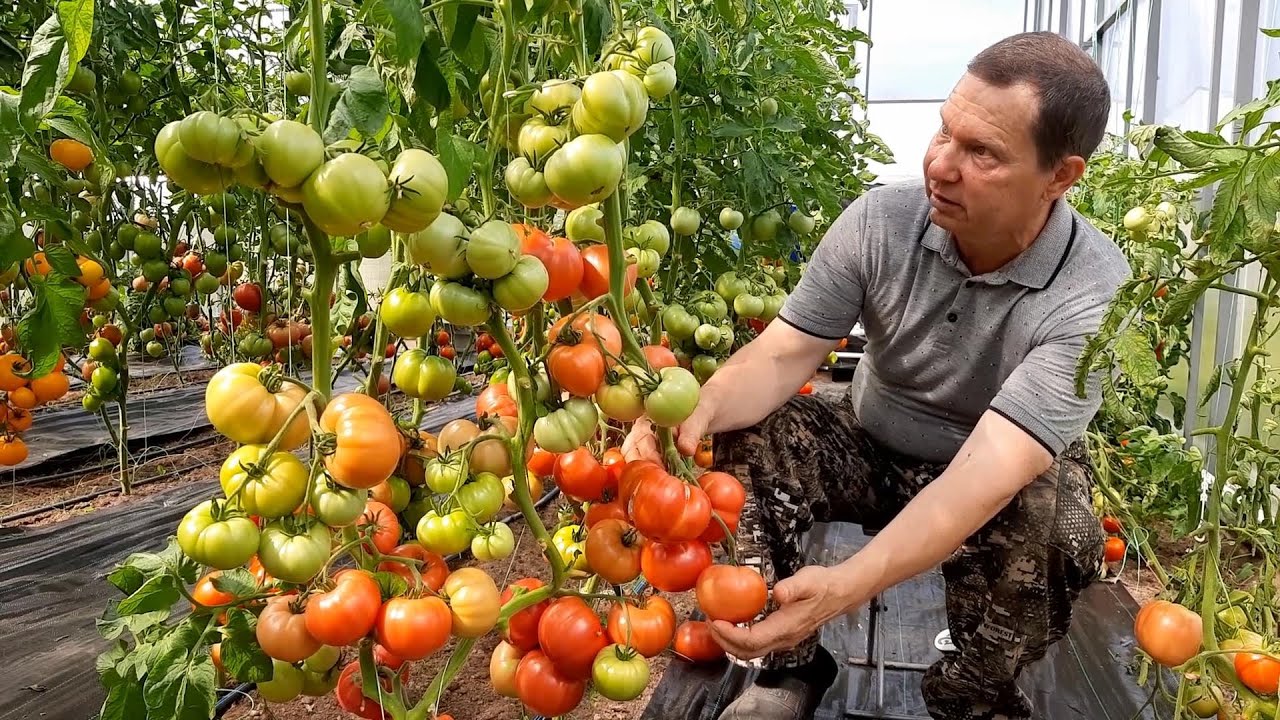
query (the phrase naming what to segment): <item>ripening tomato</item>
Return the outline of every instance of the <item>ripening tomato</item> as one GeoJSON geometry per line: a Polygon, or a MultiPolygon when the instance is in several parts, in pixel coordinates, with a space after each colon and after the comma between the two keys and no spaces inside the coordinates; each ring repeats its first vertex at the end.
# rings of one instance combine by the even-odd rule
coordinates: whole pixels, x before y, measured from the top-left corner
{"type": "MultiPolygon", "coordinates": [[[[390,553],[398,544],[403,530],[395,513],[390,507],[383,503],[370,499],[367,503],[366,508],[357,524],[358,527],[365,526],[372,526],[371,535],[373,546],[381,553],[390,553]]],[[[363,546],[366,552],[373,552],[367,543],[363,546]]]]}
{"type": "MultiPolygon", "coordinates": [[[[573,242],[565,238],[551,238],[539,230],[537,233],[522,233],[521,250],[526,254],[534,256],[541,260],[548,274],[549,283],[541,299],[547,302],[554,302],[569,298],[579,287],[583,278],[584,267],[582,255],[573,242]]],[[[521,234],[518,227],[517,234],[521,234]]]]}
{"type": "Polygon", "coordinates": [[[500,595],[492,578],[482,570],[472,567],[455,570],[445,582],[442,591],[447,598],[452,617],[452,633],[458,637],[473,638],[482,636],[494,627],[497,622],[501,608],[500,595]]]}
{"type": "MultiPolygon", "coordinates": [[[[538,627],[542,616],[551,603],[549,598],[517,612],[509,618],[506,628],[502,633],[503,640],[523,653],[538,648],[538,627]]],[[[515,597],[519,590],[521,594],[543,587],[544,583],[536,578],[523,578],[512,583],[504,589],[500,597],[500,604],[505,607],[508,602],[515,597]]]]}
{"type": "MultiPolygon", "coordinates": [[[[385,555],[408,558],[421,561],[420,565],[415,566],[423,585],[434,593],[442,587],[450,572],[446,562],[442,556],[425,548],[420,543],[410,542],[396,547],[389,552],[383,553],[385,555]]],[[[390,560],[385,560],[378,564],[377,571],[390,572],[401,577],[413,588],[415,584],[413,573],[409,564],[390,560]]]]}
{"type": "Polygon", "coordinates": [[[598,522],[590,527],[584,547],[586,561],[591,570],[613,585],[622,585],[630,582],[640,575],[640,561],[643,539],[635,528],[622,519],[607,519],[598,522]]]}
{"type": "Polygon", "coordinates": [[[489,384],[477,397],[476,402],[477,417],[480,418],[491,415],[516,417],[517,413],[517,403],[511,396],[507,383],[489,384]]]}
{"type": "Polygon", "coordinates": [[[548,337],[554,345],[547,359],[547,369],[562,389],[580,397],[591,397],[603,382],[605,370],[611,362],[610,356],[618,357],[621,353],[621,337],[614,323],[605,316],[594,313],[584,313],[576,317],[571,324],[567,324],[568,317],[559,319],[549,328],[548,337]]]}
{"type": "Polygon", "coordinates": [[[1106,516],[1102,518],[1102,526],[1104,531],[1111,534],[1117,534],[1121,532],[1122,528],[1120,521],[1113,516],[1106,516]]]}
{"type": "Polygon", "coordinates": [[[372,630],[377,620],[382,603],[380,587],[372,575],[362,570],[348,569],[336,574],[334,588],[326,592],[314,594],[308,599],[305,610],[306,626],[311,635],[323,644],[335,646],[343,646],[353,644],[372,630]]]}
{"type": "MultiPolygon", "coordinates": [[[[708,472],[698,477],[698,483],[707,494],[711,503],[713,515],[721,517],[731,534],[736,531],[741,511],[746,499],[746,493],[741,483],[731,475],[721,472],[708,472]]],[[[724,532],[719,523],[713,519],[701,536],[702,540],[711,543],[718,542],[723,539],[724,532]]]]}
{"type": "Polygon", "coordinates": [[[303,661],[320,650],[322,644],[312,636],[306,627],[305,616],[297,605],[297,597],[279,596],[268,599],[266,606],[259,615],[256,627],[256,639],[265,654],[274,659],[292,663],[303,661]]]}
{"type": "Polygon", "coordinates": [[[541,649],[565,677],[576,680],[584,680],[590,676],[591,667],[595,657],[608,643],[600,618],[595,613],[580,597],[568,596],[554,600],[543,614],[539,622],[538,638],[541,649]]]}
{"type": "Polygon", "coordinates": [[[519,696],[516,687],[516,673],[524,651],[504,641],[498,643],[492,654],[489,667],[490,681],[495,691],[501,696],[514,698],[519,696]]]}
{"type": "Polygon", "coordinates": [[[712,662],[725,656],[724,650],[715,640],[711,633],[707,622],[690,620],[682,623],[678,626],[675,633],[674,650],[677,655],[696,663],[712,662]]]}
{"type": "Polygon", "coordinates": [[[610,487],[609,474],[587,448],[581,447],[570,452],[560,455],[556,462],[554,470],[554,478],[557,485],[566,495],[578,502],[599,502],[616,493],[616,486],[610,487]]]}
{"type": "Polygon", "coordinates": [[[1111,537],[1106,539],[1104,547],[1104,560],[1109,563],[1118,562],[1123,559],[1126,551],[1126,544],[1124,538],[1115,537],[1111,537]]]}
{"type": "Polygon", "coordinates": [[[668,542],[646,542],[643,548],[641,558],[642,572],[652,585],[659,590],[666,592],[683,592],[694,588],[701,572],[712,564],[712,556],[708,544],[699,540],[683,540],[668,542]]]}
{"type": "Polygon", "coordinates": [[[612,642],[631,647],[644,657],[654,657],[662,653],[672,642],[676,629],[676,614],[670,603],[659,595],[648,595],[641,598],[638,603],[623,601],[614,603],[609,611],[607,625],[608,636],[612,642]]]}
{"type": "Polygon", "coordinates": [[[399,432],[386,408],[377,400],[362,393],[344,393],[332,399],[325,409],[319,421],[321,432],[333,434],[333,451],[325,455],[325,466],[334,481],[349,488],[370,488],[386,480],[394,471],[400,460],[399,432]]]}
{"type": "MultiPolygon", "coordinates": [[[[607,246],[598,244],[586,247],[580,252],[584,263],[582,279],[579,290],[587,300],[592,300],[609,292],[609,259],[607,246]]],[[[623,291],[624,297],[630,295],[634,290],[638,275],[638,267],[634,264],[629,264],[625,273],[623,291]]]]}
{"type": "Polygon", "coordinates": [[[663,541],[686,540],[696,538],[703,534],[711,520],[711,504],[706,492],[699,487],[685,482],[671,474],[663,473],[646,478],[634,488],[628,504],[628,512],[636,528],[647,538],[663,541]]]}
{"type": "Polygon", "coordinates": [[[586,678],[572,678],[560,671],[552,661],[541,651],[535,650],[528,653],[521,659],[516,671],[515,686],[520,701],[535,713],[549,717],[564,715],[578,706],[582,699],[587,685],[586,678]]]}
{"type": "Polygon", "coordinates": [[[645,345],[642,350],[650,366],[656,371],[666,367],[678,367],[678,362],[672,351],[667,348],[660,345],[645,345]]]}
{"type": "Polygon", "coordinates": [[[1280,688],[1280,661],[1263,654],[1241,652],[1234,655],[1234,668],[1237,675],[1244,684],[1256,693],[1267,695],[1276,695],[1280,688]]]}
{"type": "Polygon", "coordinates": [[[1198,614],[1181,605],[1162,600],[1154,600],[1143,606],[1136,617],[1134,631],[1139,647],[1158,663],[1167,667],[1178,667],[1200,652],[1202,640],[1202,619],[1198,614]]]}
{"type": "Polygon", "coordinates": [[[723,620],[733,623],[743,623],[754,619],[765,607],[768,597],[768,588],[762,575],[751,568],[739,565],[711,565],[700,574],[696,584],[696,595],[699,605],[709,620],[723,620]]]}

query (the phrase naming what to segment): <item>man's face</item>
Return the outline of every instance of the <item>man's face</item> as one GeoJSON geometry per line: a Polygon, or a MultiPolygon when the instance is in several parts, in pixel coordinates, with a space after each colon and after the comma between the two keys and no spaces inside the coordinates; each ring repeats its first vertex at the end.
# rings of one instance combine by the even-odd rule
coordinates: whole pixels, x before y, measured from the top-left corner
{"type": "Polygon", "coordinates": [[[941,109],[941,126],[934,137],[924,159],[926,189],[931,205],[930,220],[955,235],[966,237],[984,237],[1023,233],[1042,216],[1045,201],[1054,199],[1050,187],[1055,175],[1054,170],[1041,168],[1031,130],[1038,113],[1038,100],[1033,87],[1022,83],[1001,89],[966,73],[958,83],[941,109]]]}

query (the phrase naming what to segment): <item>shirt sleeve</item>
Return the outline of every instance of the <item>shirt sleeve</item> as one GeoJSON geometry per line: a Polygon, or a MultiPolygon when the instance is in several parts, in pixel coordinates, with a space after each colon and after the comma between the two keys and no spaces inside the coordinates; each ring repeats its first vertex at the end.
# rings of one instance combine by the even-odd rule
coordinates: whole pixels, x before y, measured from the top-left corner
{"type": "Polygon", "coordinates": [[[835,340],[845,338],[860,318],[866,286],[863,270],[865,264],[863,256],[867,196],[863,195],[847,207],[831,226],[818,245],[799,282],[779,313],[778,319],[812,336],[835,340]]]}
{"type": "Polygon", "coordinates": [[[1032,350],[1006,380],[989,407],[1031,435],[1056,457],[1072,442],[1082,437],[1101,405],[1100,374],[1096,372],[1089,375],[1084,399],[1078,396],[1075,389],[1075,371],[1089,335],[1097,332],[1106,304],[1094,304],[1066,320],[1060,320],[1057,327],[1043,343],[1032,350]]]}

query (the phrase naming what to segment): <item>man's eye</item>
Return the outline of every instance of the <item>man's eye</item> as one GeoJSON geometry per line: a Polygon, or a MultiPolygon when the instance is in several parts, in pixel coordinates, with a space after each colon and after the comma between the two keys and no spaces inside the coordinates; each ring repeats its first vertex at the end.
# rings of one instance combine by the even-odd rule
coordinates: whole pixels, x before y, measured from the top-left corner
{"type": "Polygon", "coordinates": [[[973,150],[974,154],[980,157],[986,157],[990,155],[988,148],[984,146],[975,146],[973,150]]]}

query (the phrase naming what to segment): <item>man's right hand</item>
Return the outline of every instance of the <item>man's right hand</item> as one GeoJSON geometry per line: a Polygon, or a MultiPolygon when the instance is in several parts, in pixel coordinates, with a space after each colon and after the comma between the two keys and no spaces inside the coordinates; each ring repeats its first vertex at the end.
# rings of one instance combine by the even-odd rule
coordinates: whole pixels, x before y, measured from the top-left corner
{"type": "MultiPolygon", "coordinates": [[[[656,433],[656,429],[647,417],[641,417],[634,424],[621,446],[624,457],[627,461],[645,459],[661,463],[663,458],[663,449],[656,433]]],[[[711,410],[710,403],[704,401],[699,403],[692,414],[679,426],[673,429],[673,433],[678,451],[687,457],[693,457],[702,438],[707,434],[710,422],[711,410]]]]}

